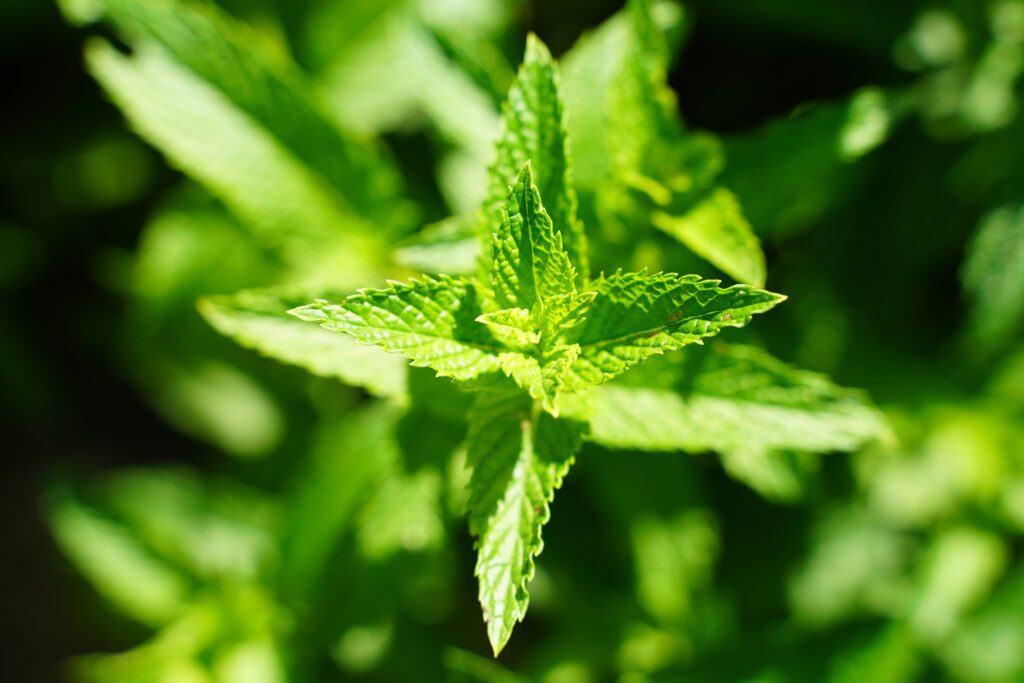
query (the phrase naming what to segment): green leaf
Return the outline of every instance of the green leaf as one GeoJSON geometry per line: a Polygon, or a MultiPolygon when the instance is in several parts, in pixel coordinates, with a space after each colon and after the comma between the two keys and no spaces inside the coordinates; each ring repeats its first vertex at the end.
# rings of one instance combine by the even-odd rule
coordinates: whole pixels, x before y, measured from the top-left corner
{"type": "Polygon", "coordinates": [[[528,161],[518,174],[515,183],[502,208],[502,222],[492,239],[492,279],[496,300],[504,308],[518,307],[532,311],[538,303],[542,309],[547,299],[575,292],[573,268],[562,243],[562,234],[555,231],[533,179],[531,165],[528,161]]]}
{"type": "Polygon", "coordinates": [[[719,182],[736,193],[751,224],[762,238],[796,232],[811,225],[852,190],[858,162],[886,140],[909,108],[903,95],[868,87],[855,93],[845,100],[801,109],[792,115],[770,122],[758,130],[727,138],[725,142],[727,162],[719,182]],[[767,182],[772,186],[772,192],[763,191],[767,182]]]}
{"type": "Polygon", "coordinates": [[[1009,204],[995,210],[984,219],[973,238],[963,267],[962,278],[964,288],[972,298],[973,305],[969,322],[972,333],[977,339],[990,346],[1002,343],[1024,324],[1024,205],[1009,204]]]}
{"type": "Polygon", "coordinates": [[[487,326],[498,339],[511,348],[530,348],[536,346],[540,341],[540,335],[534,328],[530,311],[523,308],[508,308],[480,315],[477,320],[487,326]]]}
{"type": "Polygon", "coordinates": [[[604,383],[654,355],[695,343],[715,335],[725,327],[742,327],[756,314],[766,311],[784,300],[784,296],[742,285],[721,289],[717,280],[702,280],[696,275],[625,273],[619,272],[595,282],[597,294],[586,320],[571,333],[570,340],[581,345],[580,355],[573,368],[573,389],[604,383]]]}
{"type": "Polygon", "coordinates": [[[597,292],[574,292],[550,298],[547,303],[541,323],[541,334],[546,338],[552,338],[581,324],[586,318],[597,295],[597,292]]]}
{"type": "Polygon", "coordinates": [[[841,388],[822,375],[788,366],[753,346],[715,344],[711,349],[689,350],[683,360],[666,358],[627,375],[622,381],[596,388],[590,395],[591,439],[611,447],[650,450],[714,451],[742,455],[752,448],[764,453],[781,450],[820,452],[854,450],[869,441],[890,434],[883,417],[859,391],[841,388]]]}
{"type": "Polygon", "coordinates": [[[176,62],[223,95],[227,101],[254,121],[300,162],[336,191],[355,212],[372,220],[386,222],[400,187],[400,176],[372,144],[349,137],[333,125],[315,103],[298,68],[285,57],[282,51],[257,33],[207,2],[181,2],[177,0],[102,0],[111,18],[130,38],[158,43],[176,62]]]}
{"type": "Polygon", "coordinates": [[[501,207],[523,166],[531,161],[539,194],[543,197],[555,231],[560,234],[576,274],[584,283],[588,275],[588,262],[586,240],[582,225],[577,218],[577,198],[573,185],[566,128],[566,117],[556,65],[548,50],[538,38],[531,34],[528,38],[524,60],[502,111],[502,129],[497,144],[497,157],[489,172],[489,182],[481,229],[485,244],[490,242],[490,235],[501,220],[501,207]]]}
{"type": "Polygon", "coordinates": [[[360,508],[392,473],[401,455],[394,435],[400,414],[393,405],[378,401],[348,412],[343,418],[325,421],[316,434],[312,451],[299,473],[288,504],[283,546],[283,561],[282,581],[285,589],[294,600],[308,600],[311,589],[324,572],[331,552],[345,531],[357,522],[360,508]]]}
{"type": "Polygon", "coordinates": [[[468,507],[470,531],[477,537],[478,558],[475,573],[479,580],[479,595],[491,645],[496,655],[505,646],[516,623],[524,618],[529,600],[528,585],[534,574],[534,559],[542,550],[541,527],[549,518],[549,504],[572,463],[580,444],[580,428],[574,423],[556,419],[547,414],[534,415],[530,400],[522,394],[484,393],[479,396],[470,416],[467,463],[472,469],[468,507]]]}
{"type": "Polygon", "coordinates": [[[160,560],[122,525],[80,502],[67,492],[54,492],[47,504],[47,520],[59,546],[100,593],[125,615],[151,626],[163,625],[179,614],[189,594],[189,588],[185,577],[168,564],[160,560]]]}
{"type": "Polygon", "coordinates": [[[652,110],[647,96],[658,83],[658,73],[648,71],[651,66],[658,68],[658,61],[651,63],[651,55],[665,65],[665,38],[657,37],[677,30],[681,22],[679,6],[674,3],[661,2],[653,4],[650,15],[657,33],[640,34],[636,29],[643,28],[645,7],[631,4],[592,31],[583,35],[563,59],[563,80],[571,131],[571,149],[577,187],[595,190],[610,176],[614,158],[621,162],[620,154],[631,151],[639,154],[645,151],[633,144],[639,134],[644,147],[654,132],[642,122],[652,110]],[[639,115],[639,124],[620,131],[614,122],[623,123],[631,111],[639,115]],[[631,83],[633,94],[628,94],[631,83]]]}
{"type": "Polygon", "coordinates": [[[525,389],[532,398],[542,402],[542,408],[557,417],[558,413],[557,402],[559,394],[569,379],[571,369],[580,352],[579,346],[575,344],[559,344],[536,355],[531,355],[515,352],[502,353],[499,357],[500,368],[521,387],[525,389]]]}
{"type": "Polygon", "coordinates": [[[424,468],[413,474],[397,473],[387,478],[359,514],[357,538],[363,556],[372,560],[385,558],[399,551],[420,552],[437,548],[444,539],[444,524],[441,515],[441,498],[442,482],[440,474],[436,469],[424,468]]]}
{"type": "Polygon", "coordinates": [[[312,269],[315,261],[314,245],[319,245],[321,259],[340,251],[363,254],[361,261],[349,260],[353,267],[334,270],[344,275],[335,284],[359,286],[378,276],[381,249],[360,217],[346,211],[336,194],[276,140],[216,90],[173,61],[160,49],[146,42],[129,58],[102,41],[90,43],[86,57],[90,69],[137,130],[168,156],[170,162],[203,184],[245,222],[263,244],[281,252],[290,263],[312,269]]]}
{"type": "Polygon", "coordinates": [[[304,303],[308,298],[270,290],[249,290],[232,295],[207,297],[200,300],[198,306],[201,313],[219,332],[234,339],[243,346],[280,361],[302,367],[317,376],[338,378],[349,384],[365,388],[374,395],[395,398],[404,397],[406,390],[406,367],[400,359],[373,348],[358,344],[349,337],[311,326],[289,315],[287,311],[304,303]]]}
{"type": "Polygon", "coordinates": [[[667,212],[655,211],[651,218],[654,225],[680,241],[697,254],[737,281],[763,288],[766,276],[764,256],[759,241],[744,216],[734,194],[723,188],[717,188],[683,215],[673,215],[667,212]]]}
{"type": "Polygon", "coordinates": [[[190,575],[208,580],[227,579],[253,579],[276,567],[279,510],[275,502],[260,492],[232,482],[202,479],[192,472],[177,467],[120,470],[106,478],[98,488],[107,509],[128,525],[133,534],[161,556],[186,569],[190,575]]]}
{"type": "Polygon", "coordinates": [[[410,236],[398,244],[392,256],[397,264],[428,274],[465,275],[473,273],[478,263],[480,248],[476,233],[476,221],[466,216],[457,215],[426,226],[418,232],[410,236]]]}
{"type": "Polygon", "coordinates": [[[648,156],[666,142],[679,140],[682,134],[682,123],[678,118],[675,94],[667,84],[668,55],[665,40],[652,15],[648,0],[629,0],[626,10],[630,27],[629,39],[623,62],[617,75],[611,82],[608,101],[608,126],[606,130],[613,172],[651,172],[648,156]]]}
{"type": "Polygon", "coordinates": [[[415,367],[431,367],[439,375],[465,380],[498,369],[498,354],[503,350],[497,341],[477,319],[483,313],[476,288],[467,281],[443,276],[438,279],[413,280],[409,284],[393,283],[387,289],[362,291],[345,299],[341,304],[332,304],[322,300],[289,311],[303,320],[317,322],[327,329],[348,333],[359,341],[411,358],[415,367]]]}

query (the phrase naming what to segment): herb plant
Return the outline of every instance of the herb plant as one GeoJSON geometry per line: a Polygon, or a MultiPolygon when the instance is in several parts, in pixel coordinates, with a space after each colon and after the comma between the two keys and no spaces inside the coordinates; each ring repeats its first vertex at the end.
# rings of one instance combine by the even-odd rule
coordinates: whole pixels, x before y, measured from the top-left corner
{"type": "MultiPolygon", "coordinates": [[[[126,654],[87,656],[75,665],[83,679],[108,682],[329,680],[335,674],[391,680],[433,680],[438,668],[470,680],[519,680],[462,641],[463,573],[472,569],[480,611],[493,656],[523,662],[542,680],[678,680],[703,665],[706,680],[789,680],[788,639],[748,647],[738,597],[716,584],[735,519],[718,522],[701,453],[769,506],[792,505],[788,585],[765,557],[729,559],[752,573],[766,572],[807,635],[799,644],[808,653],[823,642],[814,630],[869,614],[869,638],[827,641],[808,680],[845,680],[843,671],[897,671],[890,681],[915,681],[925,655],[950,671],[974,660],[987,623],[1009,618],[994,607],[967,620],[974,594],[995,585],[1010,549],[971,514],[1020,525],[1012,497],[978,469],[960,481],[941,448],[961,434],[987,430],[993,437],[983,456],[1001,463],[1020,432],[1012,409],[989,410],[992,403],[1018,395],[1019,368],[1004,360],[1020,328],[1020,197],[1005,192],[981,225],[962,272],[971,307],[963,343],[986,350],[994,379],[977,402],[883,415],[864,394],[772,356],[779,335],[797,340],[786,355],[822,368],[859,320],[843,317],[820,273],[776,283],[771,250],[841,212],[872,155],[913,112],[936,127],[926,84],[956,63],[920,64],[921,91],[868,88],[749,133],[721,137],[686,125],[668,78],[692,17],[674,3],[633,0],[555,59],[539,37],[512,32],[512,2],[315,3],[299,27],[282,19],[278,33],[241,22],[215,4],[190,0],[62,0],[65,15],[79,24],[103,21],[128,49],[97,35],[86,46],[86,65],[132,128],[183,175],[148,222],[123,287],[128,303],[121,343],[129,373],[154,410],[176,428],[228,455],[233,477],[175,467],[112,472],[92,487],[54,486],[46,507],[56,540],[109,603],[156,635],[126,654]],[[532,595],[537,618],[553,626],[549,643],[511,634],[526,616],[532,595]],[[971,584],[960,593],[943,591],[959,557],[969,557],[971,584]],[[556,505],[554,496],[575,464],[580,487],[556,505]],[[552,513],[581,538],[553,535],[552,513]],[[793,300],[747,329],[753,318],[786,300],[769,282],[793,300]],[[964,615],[963,630],[937,620],[936,614],[964,615]],[[917,508],[892,492],[915,490],[917,508]],[[611,576],[586,583],[602,562],[611,576]],[[925,556],[923,579],[908,566],[925,556]],[[516,70],[504,52],[524,55],[516,70]],[[427,172],[409,159],[428,155],[427,172]]],[[[852,288],[884,301],[885,282],[859,276],[852,288]]],[[[987,131],[963,108],[957,134],[987,131]]]]}

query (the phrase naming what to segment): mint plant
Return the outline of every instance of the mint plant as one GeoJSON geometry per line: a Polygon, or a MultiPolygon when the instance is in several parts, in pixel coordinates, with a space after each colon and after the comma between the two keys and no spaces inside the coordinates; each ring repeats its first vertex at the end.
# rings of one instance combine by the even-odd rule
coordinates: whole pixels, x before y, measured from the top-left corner
{"type": "MultiPolygon", "coordinates": [[[[454,29],[475,4],[453,20],[431,3],[395,2],[371,10],[343,2],[315,14],[302,68],[269,37],[210,4],[175,0],[68,2],[79,20],[105,18],[132,50],[130,54],[97,37],[86,49],[88,67],[133,127],[187,177],[147,225],[133,264],[126,335],[144,393],[173,424],[238,459],[233,466],[262,481],[269,513],[231,527],[240,536],[261,538],[259,559],[211,574],[178,549],[207,543],[203,524],[174,526],[174,544],[162,534],[178,510],[137,523],[148,488],[134,489],[131,514],[109,497],[54,496],[50,516],[60,543],[113,604],[173,643],[178,624],[196,614],[216,622],[192,648],[147,647],[97,661],[92,679],[109,682],[125,661],[193,673],[251,652],[275,681],[308,678],[326,652],[349,671],[369,671],[370,656],[345,640],[379,642],[376,661],[401,637],[402,590],[426,577],[449,590],[458,571],[437,558],[458,541],[463,515],[475,540],[477,593],[491,647],[497,655],[525,615],[553,497],[576,460],[612,454],[620,476],[648,451],[675,474],[694,465],[680,454],[714,453],[727,473],[771,501],[793,502],[814,488],[820,453],[855,450],[889,434],[885,421],[864,394],[778,360],[751,338],[741,343],[718,334],[742,327],[786,298],[765,290],[766,261],[753,227],[775,226],[841,162],[832,139],[838,130],[858,130],[861,97],[806,118],[786,119],[748,146],[684,125],[667,79],[672,48],[688,18],[675,4],[635,0],[556,60],[538,38],[529,34],[519,73],[454,29]],[[448,218],[416,229],[437,207],[413,192],[383,134],[412,126],[437,148],[436,184],[448,218]],[[770,201],[759,194],[792,141],[825,129],[827,152],[796,157],[770,201]],[[102,557],[143,558],[129,583],[102,557]],[[378,596],[371,607],[337,597],[351,592],[378,596]],[[354,42],[329,55],[334,32],[354,42]],[[305,369],[312,377],[267,362],[256,354],[305,369]],[[370,90],[360,78],[368,69],[382,87],[370,90]],[[785,148],[783,154],[761,155],[759,145],[785,148]],[[145,595],[148,574],[163,578],[145,595]],[[717,270],[741,284],[722,285],[717,270]]],[[[712,572],[722,540],[705,501],[664,484],[651,496],[641,478],[601,496],[604,511],[628,541],[642,610],[661,626],[686,618],[712,572]],[[661,517],[648,497],[680,509],[661,517]]],[[[184,485],[176,504],[211,510],[212,528],[220,528],[221,486],[184,485]]],[[[859,152],[885,140],[876,122],[889,103],[867,98],[874,134],[859,152]]]]}
{"type": "MultiPolygon", "coordinates": [[[[503,112],[503,128],[490,174],[492,189],[511,180],[507,195],[499,206],[500,220],[488,238],[489,254],[477,277],[426,278],[357,293],[335,304],[324,300],[291,310],[295,316],[411,359],[414,365],[433,369],[439,377],[451,377],[479,394],[469,418],[467,464],[473,469],[467,508],[472,533],[477,537],[479,596],[495,655],[506,645],[514,625],[525,617],[529,598],[527,586],[534,573],[534,558],[542,549],[541,528],[550,515],[548,507],[572,463],[586,428],[586,410],[571,420],[559,415],[560,398],[606,383],[649,358],[712,337],[726,327],[740,327],[783,300],[783,296],[743,285],[721,288],[719,281],[667,273],[621,272],[588,279],[585,234],[578,223],[558,74],[549,52],[536,37],[529,38],[523,64],[503,112]],[[546,209],[531,166],[534,158],[559,224],[546,209]],[[525,158],[527,162],[513,179],[507,173],[525,158]]],[[[489,203],[482,211],[484,224],[495,212],[489,203]]]]}

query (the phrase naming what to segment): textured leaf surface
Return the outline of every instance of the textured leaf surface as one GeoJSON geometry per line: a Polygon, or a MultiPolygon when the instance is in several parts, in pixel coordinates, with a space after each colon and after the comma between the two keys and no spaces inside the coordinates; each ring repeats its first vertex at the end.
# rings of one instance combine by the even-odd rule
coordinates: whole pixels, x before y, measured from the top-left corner
{"type": "Polygon", "coordinates": [[[652,450],[717,451],[723,453],[744,453],[752,447],[763,452],[788,449],[815,452],[853,450],[868,441],[889,434],[884,419],[860,392],[839,387],[822,375],[794,368],[753,347],[716,344],[714,349],[689,350],[683,362],[665,358],[636,371],[640,376],[597,388],[591,393],[591,439],[612,447],[652,450]]]}
{"type": "Polygon", "coordinates": [[[496,299],[503,308],[519,307],[531,311],[538,302],[542,305],[550,298],[575,292],[573,269],[567,253],[563,248],[561,233],[555,231],[534,181],[530,163],[526,163],[520,172],[502,208],[502,223],[492,239],[492,279],[496,299]]]}
{"type": "Polygon", "coordinates": [[[563,243],[578,276],[585,280],[588,272],[586,243],[582,226],[577,217],[577,198],[572,182],[564,110],[557,67],[547,48],[532,33],[528,39],[524,60],[502,111],[502,128],[497,144],[497,157],[489,172],[488,192],[484,210],[483,234],[487,243],[494,228],[501,220],[500,206],[524,165],[531,161],[536,184],[545,202],[555,230],[562,235],[563,243]]]}
{"type": "Polygon", "coordinates": [[[703,280],[694,275],[627,273],[620,272],[595,282],[597,294],[585,322],[573,331],[570,339],[581,346],[580,356],[573,368],[575,388],[603,383],[654,355],[700,341],[728,327],[742,327],[754,314],[766,311],[785,299],[784,296],[742,285],[721,289],[717,280],[703,280]]]}
{"type": "Polygon", "coordinates": [[[550,516],[549,504],[572,462],[580,443],[580,431],[574,423],[556,419],[545,413],[534,417],[530,400],[520,394],[481,394],[471,413],[467,464],[473,468],[467,505],[471,532],[477,537],[478,558],[475,572],[479,581],[479,595],[491,645],[496,654],[505,646],[515,624],[524,618],[529,599],[527,587],[534,573],[534,558],[542,551],[541,528],[550,516]]]}
{"type": "Polygon", "coordinates": [[[500,368],[521,387],[527,391],[531,397],[541,402],[544,409],[557,416],[557,397],[569,379],[572,367],[580,352],[579,346],[575,344],[570,345],[560,344],[544,352],[534,355],[515,352],[502,353],[499,357],[500,368]]]}
{"type": "Polygon", "coordinates": [[[502,350],[497,341],[477,319],[482,313],[476,288],[467,281],[443,277],[437,280],[428,278],[406,284],[395,283],[383,290],[366,290],[349,297],[339,304],[321,301],[294,309],[291,313],[305,320],[317,322],[328,329],[348,333],[360,341],[410,358],[416,367],[431,367],[441,376],[450,376],[457,379],[469,379],[498,368],[498,354],[502,350]]]}
{"type": "Polygon", "coordinates": [[[287,314],[289,310],[303,304],[308,298],[270,291],[245,291],[234,295],[206,297],[199,302],[199,310],[219,332],[264,355],[305,369],[318,376],[335,377],[351,385],[363,387],[377,396],[400,397],[406,393],[406,367],[401,359],[374,348],[359,344],[349,337],[309,325],[287,314]]]}
{"type": "Polygon", "coordinates": [[[536,345],[540,340],[540,335],[533,328],[533,324],[529,310],[522,308],[508,308],[479,316],[478,321],[488,326],[494,335],[504,343],[511,348],[523,347],[528,348],[536,345]]]}
{"type": "Polygon", "coordinates": [[[734,195],[724,188],[717,188],[683,215],[671,215],[666,212],[655,212],[652,216],[652,221],[655,226],[679,240],[695,253],[703,258],[737,281],[757,287],[763,287],[766,277],[764,256],[760,244],[734,195]]]}

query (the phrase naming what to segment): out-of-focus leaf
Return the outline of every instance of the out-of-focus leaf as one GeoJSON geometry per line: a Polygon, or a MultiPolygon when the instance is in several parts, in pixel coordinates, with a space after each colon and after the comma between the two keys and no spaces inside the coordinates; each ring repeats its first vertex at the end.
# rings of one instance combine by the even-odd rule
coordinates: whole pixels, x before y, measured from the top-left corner
{"type": "Polygon", "coordinates": [[[199,302],[199,310],[217,330],[242,344],[272,358],[302,367],[318,376],[335,377],[351,385],[363,387],[375,395],[394,398],[404,397],[406,389],[406,363],[399,358],[358,343],[349,337],[311,326],[289,315],[288,311],[308,301],[310,297],[266,290],[253,290],[227,296],[206,297],[199,302]]]}
{"type": "Polygon", "coordinates": [[[784,502],[792,502],[803,496],[818,469],[818,457],[813,453],[791,450],[765,450],[757,445],[747,448],[720,451],[721,462],[726,472],[735,479],[744,483],[769,500],[784,502]]]}
{"type": "Polygon", "coordinates": [[[1024,576],[1018,568],[1014,573],[998,590],[991,600],[961,623],[949,639],[938,651],[938,655],[951,673],[960,679],[972,683],[1001,683],[1018,679],[1024,671],[1024,585],[1024,576]]]}
{"type": "Polygon", "coordinates": [[[228,101],[225,96],[167,57],[160,49],[144,43],[131,58],[121,55],[105,43],[92,43],[87,56],[90,68],[135,126],[148,139],[162,149],[172,162],[200,181],[251,226],[263,243],[280,250],[293,263],[306,258],[316,261],[315,245],[327,245],[326,251],[336,254],[347,252],[364,254],[361,267],[335,272],[338,286],[363,284],[380,270],[372,256],[380,252],[362,218],[347,212],[327,184],[299,163],[287,150],[228,101]]]}
{"type": "Polygon", "coordinates": [[[909,623],[922,641],[938,645],[942,643],[965,613],[984,599],[1005,569],[1007,550],[999,538],[993,534],[969,527],[956,527],[940,533],[929,550],[922,567],[918,594],[909,607],[908,614],[909,623]]]}
{"type": "Polygon", "coordinates": [[[428,274],[468,275],[474,271],[480,251],[480,247],[476,232],[475,218],[463,216],[454,216],[434,224],[429,225],[399,244],[393,256],[397,264],[428,274]]]}
{"type": "Polygon", "coordinates": [[[880,683],[911,683],[919,679],[924,666],[923,656],[909,629],[900,625],[893,625],[888,627],[884,627],[865,644],[848,650],[838,657],[827,680],[830,683],[855,683],[866,680],[876,681],[880,683]]]}
{"type": "Polygon", "coordinates": [[[395,408],[379,403],[351,412],[345,419],[324,425],[318,435],[307,466],[302,468],[294,485],[285,526],[282,575],[285,589],[288,595],[305,596],[324,570],[326,560],[346,529],[354,525],[359,508],[374,492],[382,480],[394,467],[400,456],[393,432],[398,416],[395,408]]]}
{"type": "Polygon", "coordinates": [[[443,137],[482,157],[493,143],[498,129],[498,112],[488,96],[465,73],[449,60],[434,37],[407,12],[394,11],[382,18],[353,45],[349,45],[320,78],[325,100],[346,128],[366,132],[376,132],[397,128],[412,121],[417,113],[422,112],[443,137]]]}
{"type": "Polygon", "coordinates": [[[269,47],[259,35],[206,2],[103,0],[111,19],[132,38],[140,37],[160,44],[174,60],[223,96],[231,105],[247,115],[296,160],[338,193],[334,200],[353,208],[356,213],[375,222],[387,224],[401,181],[396,171],[372,144],[349,137],[334,127],[312,101],[301,74],[280,52],[269,47]]]}
{"type": "Polygon", "coordinates": [[[433,469],[425,468],[414,474],[394,475],[386,481],[359,514],[358,539],[361,550],[368,559],[379,559],[399,551],[418,552],[437,548],[443,540],[444,530],[440,504],[442,483],[440,473],[433,469]]]}
{"type": "Polygon", "coordinates": [[[652,221],[655,226],[682,242],[691,250],[739,282],[759,287],[764,287],[766,274],[763,252],[734,195],[724,188],[718,188],[683,215],[673,215],[667,212],[655,212],[652,216],[652,221]]]}
{"type": "Polygon", "coordinates": [[[719,549],[719,535],[713,520],[705,511],[693,510],[668,520],[650,517],[638,520],[632,527],[633,557],[637,575],[637,590],[641,603],[649,614],[659,620],[671,622],[681,620],[692,615],[694,597],[707,587],[719,549]]]}
{"type": "Polygon", "coordinates": [[[202,652],[215,640],[222,625],[220,618],[215,608],[209,604],[200,604],[190,609],[144,644],[126,652],[112,655],[89,655],[74,662],[74,671],[85,683],[147,683],[154,681],[176,683],[214,683],[208,669],[198,661],[202,652]]]}
{"type": "Polygon", "coordinates": [[[529,683],[527,679],[503,667],[493,660],[478,655],[469,651],[456,648],[448,648],[443,653],[443,660],[448,676],[448,680],[452,683],[529,683]]]}
{"type": "Polygon", "coordinates": [[[84,575],[109,602],[127,616],[152,626],[159,626],[177,617],[186,603],[190,590],[186,577],[158,558],[123,526],[80,502],[66,492],[54,492],[48,502],[47,517],[52,531],[61,548],[84,575]]]}
{"type": "Polygon", "coordinates": [[[904,577],[915,547],[911,536],[884,527],[862,510],[838,510],[823,521],[813,533],[810,551],[802,566],[793,574],[789,588],[790,600],[795,618],[804,623],[815,626],[826,626],[845,618],[867,614],[891,615],[896,613],[909,597],[910,588],[904,577]]]}
{"type": "Polygon", "coordinates": [[[167,469],[123,470],[104,480],[99,492],[109,509],[126,522],[138,538],[144,540],[148,547],[200,577],[258,577],[277,565],[278,509],[273,501],[252,490],[225,482],[202,481],[187,471],[167,469]]]}
{"type": "Polygon", "coordinates": [[[953,517],[959,509],[975,501],[985,503],[995,500],[1003,486],[1010,487],[1011,462],[1003,456],[1004,444],[1014,443],[1020,437],[991,411],[972,410],[965,407],[942,406],[923,411],[918,415],[917,434],[906,434],[902,447],[869,449],[860,454],[856,472],[866,490],[868,503],[883,519],[898,527],[924,528],[953,517]]]}
{"type": "Polygon", "coordinates": [[[757,234],[766,237],[794,232],[809,226],[833,207],[848,189],[854,162],[863,157],[885,141],[906,110],[902,95],[875,89],[865,89],[854,94],[847,101],[816,106],[767,125],[760,130],[726,139],[726,163],[720,182],[737,194],[747,218],[757,234]],[[766,186],[771,186],[772,192],[763,191],[766,186]]]}
{"type": "Polygon", "coordinates": [[[983,220],[972,240],[962,273],[963,285],[972,300],[970,327],[974,337],[986,346],[997,346],[1024,325],[1024,205],[1009,204],[996,209],[983,220]]]}
{"type": "Polygon", "coordinates": [[[160,381],[163,385],[154,397],[158,408],[167,420],[183,431],[212,442],[224,450],[239,457],[262,457],[269,453],[280,441],[283,436],[285,419],[280,406],[264,385],[235,367],[219,361],[207,360],[181,366],[169,364],[157,365],[145,369],[152,381],[160,381]]]}
{"type": "Polygon", "coordinates": [[[271,640],[254,640],[236,645],[219,654],[213,668],[214,678],[219,683],[285,683],[289,680],[281,653],[271,640]]]}
{"type": "MultiPolygon", "coordinates": [[[[571,152],[574,163],[574,178],[581,188],[595,189],[610,171],[612,153],[609,149],[609,138],[617,134],[611,127],[609,115],[613,93],[612,83],[620,76],[630,56],[633,45],[632,24],[633,19],[628,11],[623,10],[581,38],[563,58],[563,80],[571,132],[571,152]]],[[[670,35],[678,33],[677,28],[683,21],[678,4],[657,1],[651,8],[653,18],[659,30],[670,35]]]]}
{"type": "Polygon", "coordinates": [[[817,452],[854,449],[868,441],[889,433],[881,415],[860,392],[839,387],[822,375],[794,368],[753,347],[717,344],[707,351],[693,351],[680,363],[669,359],[637,372],[636,377],[595,389],[591,397],[591,440],[613,447],[665,450],[740,452],[753,448],[761,452],[790,449],[817,452]]]}

